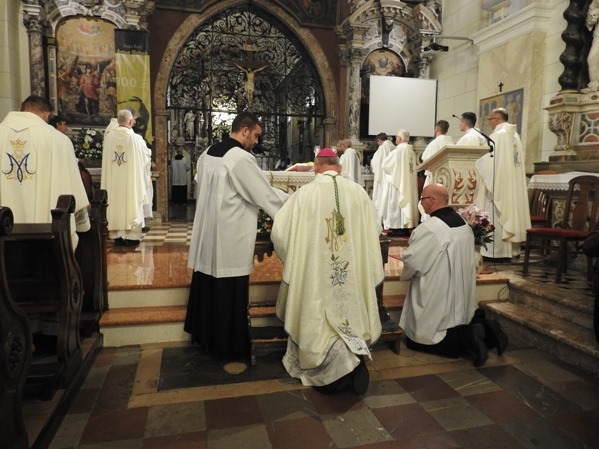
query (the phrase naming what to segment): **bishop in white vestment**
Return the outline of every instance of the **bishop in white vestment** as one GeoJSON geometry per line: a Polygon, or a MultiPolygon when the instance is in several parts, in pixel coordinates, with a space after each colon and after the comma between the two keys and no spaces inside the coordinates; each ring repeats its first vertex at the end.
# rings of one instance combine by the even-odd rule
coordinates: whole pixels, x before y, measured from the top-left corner
{"type": "Polygon", "coordinates": [[[523,148],[520,138],[516,131],[516,126],[508,123],[508,115],[504,108],[494,109],[490,117],[490,121],[494,131],[490,137],[495,143],[494,154],[486,154],[476,161],[475,167],[481,180],[478,184],[475,202],[479,208],[489,212],[491,220],[495,227],[493,235],[493,242],[482,248],[481,255],[490,258],[511,258],[520,254],[521,245],[526,239],[526,230],[531,226],[523,148]]]}
{"type": "Polygon", "coordinates": [[[114,239],[116,245],[137,245],[141,239],[144,222],[143,204],[147,204],[146,188],[145,167],[147,160],[147,148],[141,137],[136,135],[132,129],[134,119],[130,110],[124,109],[117,112],[119,126],[104,137],[101,179],[101,188],[107,190],[108,200],[107,215],[109,238],[114,239]]]}
{"type": "Polygon", "coordinates": [[[331,149],[325,147],[315,159],[315,179],[292,195],[275,217],[271,237],[277,254],[284,263],[283,278],[277,301],[276,312],[289,336],[283,363],[290,376],[301,380],[304,385],[322,387],[327,394],[350,386],[358,394],[363,394],[369,382],[364,358],[371,359],[369,347],[379,339],[381,329],[375,288],[384,280],[379,238],[381,227],[372,202],[362,187],[340,176],[339,160],[331,149]]]}

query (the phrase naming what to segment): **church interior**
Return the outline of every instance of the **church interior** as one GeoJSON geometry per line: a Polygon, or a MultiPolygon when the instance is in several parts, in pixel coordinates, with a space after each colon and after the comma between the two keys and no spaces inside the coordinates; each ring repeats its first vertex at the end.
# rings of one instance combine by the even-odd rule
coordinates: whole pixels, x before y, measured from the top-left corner
{"type": "MultiPolygon", "coordinates": [[[[111,201],[97,189],[91,207],[93,239],[80,238],[80,250],[53,279],[41,275],[46,289],[60,291],[73,272],[80,273],[83,287],[74,316],[58,313],[70,333],[50,348],[33,346],[18,297],[29,288],[0,277],[0,449],[251,448],[599,448],[595,430],[599,420],[599,346],[593,328],[593,283],[587,256],[537,248],[510,261],[483,260],[476,281],[476,300],[507,332],[510,344],[502,355],[490,351],[486,365],[474,368],[471,361],[419,353],[406,347],[399,321],[409,283],[400,279],[408,236],[381,236],[385,277],[380,304],[386,312],[382,338],[373,346],[368,393],[322,395],[289,376],[281,364],[286,338],[274,311],[283,266],[268,240],[258,239],[250,282],[248,324],[252,338],[251,356],[241,373],[229,372],[196,349],[183,327],[193,271],[187,265],[196,200],[195,163],[202,152],[228,134],[234,117],[245,109],[260,115],[264,133],[252,153],[272,185],[292,194],[315,177],[309,170],[317,149],[336,146],[348,138],[363,162],[365,188],[372,196],[373,176],[369,163],[376,150],[375,135],[407,127],[415,153],[420,156],[432,139],[436,120],[446,120],[454,143],[461,137],[460,115],[471,110],[483,135],[492,133],[488,118],[495,108],[504,106],[522,141],[531,218],[535,227],[558,228],[570,208],[569,181],[581,175],[599,175],[599,60],[592,60],[599,31],[587,22],[596,0],[0,0],[0,118],[17,109],[31,93],[50,99],[56,115],[66,118],[75,152],[99,187],[103,132],[117,110],[130,106],[137,111],[140,131],[152,153],[153,216],[138,246],[115,246],[105,232],[105,210],[111,201]],[[172,165],[177,152],[190,162],[182,201],[174,197],[172,165]],[[405,86],[432,86],[433,106],[400,90],[405,86]],[[371,93],[380,78],[400,88],[373,103],[371,93]],[[370,120],[381,110],[380,123],[370,120]]],[[[472,205],[476,181],[471,183],[474,161],[488,150],[448,151],[424,167],[453,192],[451,203],[455,208],[472,205]]],[[[16,224],[12,235],[0,207],[1,271],[15,273],[9,264],[32,263],[49,269],[54,246],[38,237],[19,246],[13,242],[25,237],[16,224]]],[[[596,220],[596,207],[586,219],[586,231],[596,220]]]]}

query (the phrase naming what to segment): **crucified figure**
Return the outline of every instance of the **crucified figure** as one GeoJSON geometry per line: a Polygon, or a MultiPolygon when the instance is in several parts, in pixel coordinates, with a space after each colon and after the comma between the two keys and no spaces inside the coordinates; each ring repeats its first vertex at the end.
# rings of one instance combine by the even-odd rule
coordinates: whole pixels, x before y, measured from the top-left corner
{"type": "Polygon", "coordinates": [[[248,106],[251,107],[253,104],[254,84],[255,74],[267,68],[268,64],[255,68],[247,66],[242,66],[234,61],[233,63],[235,66],[246,74],[246,80],[245,85],[246,97],[248,102],[248,106]]]}

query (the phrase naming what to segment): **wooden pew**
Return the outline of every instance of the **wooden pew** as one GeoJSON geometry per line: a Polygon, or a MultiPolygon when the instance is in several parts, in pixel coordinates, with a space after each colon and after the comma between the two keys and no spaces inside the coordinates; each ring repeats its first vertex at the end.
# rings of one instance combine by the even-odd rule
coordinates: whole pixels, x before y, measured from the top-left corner
{"type": "MultiPolygon", "coordinates": [[[[31,338],[28,321],[24,312],[13,301],[9,290],[5,271],[6,265],[5,259],[0,256],[0,433],[2,441],[0,446],[9,449],[25,449],[29,448],[27,432],[25,428],[22,412],[21,400],[25,379],[29,369],[31,358],[31,338]]],[[[11,233],[13,226],[13,214],[9,208],[0,208],[0,254],[4,254],[5,237],[11,233]]]]}
{"type": "Polygon", "coordinates": [[[76,207],[73,195],[61,195],[58,199],[56,208],[51,211],[52,224],[14,224],[13,231],[4,237],[4,251],[0,256],[7,275],[9,290],[15,303],[22,309],[29,318],[34,347],[31,366],[26,383],[41,387],[41,399],[51,399],[57,388],[67,386],[70,380],[77,372],[82,362],[82,354],[79,333],[79,324],[83,294],[81,273],[72,248],[70,229],[70,217],[76,207]],[[36,332],[35,325],[40,317],[45,318],[52,317],[57,335],[46,335],[36,332]]]}
{"type": "Polygon", "coordinates": [[[83,337],[89,337],[95,332],[99,332],[99,322],[104,312],[108,309],[107,294],[107,268],[106,243],[108,236],[108,232],[106,216],[107,200],[107,191],[98,189],[94,191],[89,214],[91,229],[86,232],[78,232],[79,240],[75,255],[81,271],[83,286],[83,298],[80,325],[83,337]]]}

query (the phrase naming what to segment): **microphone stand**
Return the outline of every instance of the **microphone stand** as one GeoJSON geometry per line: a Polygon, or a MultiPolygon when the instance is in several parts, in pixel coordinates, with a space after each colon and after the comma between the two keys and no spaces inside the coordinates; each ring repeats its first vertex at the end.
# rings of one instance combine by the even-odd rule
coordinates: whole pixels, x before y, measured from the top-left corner
{"type": "MultiPolygon", "coordinates": [[[[490,149],[489,151],[492,155],[489,157],[493,157],[493,153],[495,148],[495,143],[488,135],[484,133],[480,130],[478,128],[472,127],[472,128],[486,140],[488,145],[490,149]]],[[[460,117],[455,115],[456,114],[452,114],[452,117],[456,118],[467,125],[470,126],[470,124],[469,124],[460,117]]]]}

